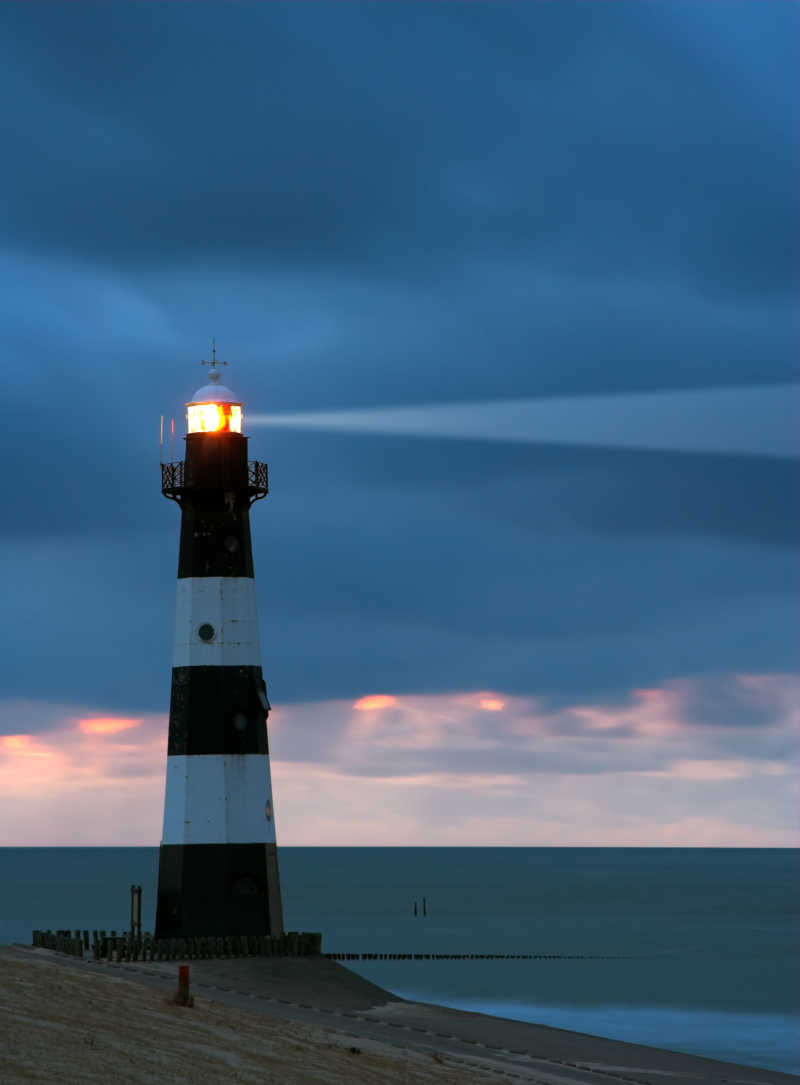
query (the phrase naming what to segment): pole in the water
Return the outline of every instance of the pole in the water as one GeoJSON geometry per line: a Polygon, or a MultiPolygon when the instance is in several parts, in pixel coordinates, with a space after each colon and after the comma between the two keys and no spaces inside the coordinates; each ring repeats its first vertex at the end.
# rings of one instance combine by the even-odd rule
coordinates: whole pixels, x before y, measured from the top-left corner
{"type": "Polygon", "coordinates": [[[141,936],[142,918],[142,886],[130,885],[131,899],[130,932],[132,940],[141,936]]]}

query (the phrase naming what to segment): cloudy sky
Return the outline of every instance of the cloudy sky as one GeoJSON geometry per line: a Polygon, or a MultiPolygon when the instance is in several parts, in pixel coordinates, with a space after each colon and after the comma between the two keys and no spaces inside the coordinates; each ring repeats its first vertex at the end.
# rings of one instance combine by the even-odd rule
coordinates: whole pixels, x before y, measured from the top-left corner
{"type": "Polygon", "coordinates": [[[163,796],[179,510],[159,494],[159,414],[177,417],[198,384],[213,335],[251,419],[251,456],[269,461],[271,495],[252,515],[279,838],[286,844],[797,844],[797,458],[776,431],[796,408],[798,249],[798,6],[777,2],[308,3],[269,3],[0,4],[2,71],[2,342],[5,397],[2,551],[6,579],[0,713],[0,844],[158,844],[163,796]],[[683,408],[701,389],[737,406],[725,423],[683,408]],[[493,410],[531,400],[539,429],[524,438],[493,410]],[[389,409],[468,403],[469,410],[426,411],[426,426],[385,424],[389,409]],[[257,424],[287,413],[328,418],[325,428],[257,424]]]}

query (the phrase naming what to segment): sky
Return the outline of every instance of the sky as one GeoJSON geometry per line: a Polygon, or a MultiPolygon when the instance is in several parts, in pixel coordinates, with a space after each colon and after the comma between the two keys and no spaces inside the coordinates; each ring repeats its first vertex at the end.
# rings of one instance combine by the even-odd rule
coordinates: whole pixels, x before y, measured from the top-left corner
{"type": "Polygon", "coordinates": [[[247,414],[251,457],[270,463],[270,496],[251,515],[279,843],[290,844],[798,846],[797,450],[786,445],[798,404],[798,6],[777,0],[462,3],[2,3],[0,49],[6,91],[0,113],[6,167],[0,176],[4,444],[2,558],[6,573],[0,701],[0,844],[158,844],[161,833],[179,511],[159,494],[159,415],[177,418],[204,376],[212,335],[247,414]],[[500,409],[525,417],[522,438],[500,409]]]}

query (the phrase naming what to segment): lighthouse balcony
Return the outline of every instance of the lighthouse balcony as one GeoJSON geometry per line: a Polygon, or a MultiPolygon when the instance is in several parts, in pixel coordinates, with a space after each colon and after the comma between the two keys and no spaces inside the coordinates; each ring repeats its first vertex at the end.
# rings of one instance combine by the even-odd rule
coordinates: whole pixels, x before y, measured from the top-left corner
{"type": "MultiPolygon", "coordinates": [[[[185,460],[161,463],[162,492],[164,496],[180,504],[186,491],[206,488],[209,481],[207,476],[202,479],[191,476],[192,472],[187,472],[185,460]]],[[[258,461],[248,461],[247,466],[247,484],[245,488],[251,503],[268,495],[268,467],[266,463],[258,461]]],[[[238,489],[239,487],[231,480],[220,477],[214,480],[221,489],[238,489]]]]}

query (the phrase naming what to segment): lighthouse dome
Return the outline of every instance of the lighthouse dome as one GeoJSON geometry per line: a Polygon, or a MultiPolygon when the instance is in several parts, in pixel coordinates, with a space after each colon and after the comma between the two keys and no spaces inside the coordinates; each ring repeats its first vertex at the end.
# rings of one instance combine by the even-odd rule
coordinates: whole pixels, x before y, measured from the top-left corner
{"type": "Polygon", "coordinates": [[[210,383],[197,390],[189,402],[194,403],[240,403],[234,393],[227,387],[223,385],[215,383],[210,383]]]}
{"type": "Polygon", "coordinates": [[[219,376],[215,369],[210,372],[210,382],[196,391],[192,399],[187,404],[187,433],[212,433],[229,432],[242,433],[242,407],[241,402],[230,389],[219,383],[219,376]]]}

